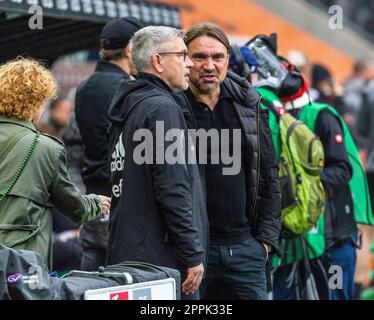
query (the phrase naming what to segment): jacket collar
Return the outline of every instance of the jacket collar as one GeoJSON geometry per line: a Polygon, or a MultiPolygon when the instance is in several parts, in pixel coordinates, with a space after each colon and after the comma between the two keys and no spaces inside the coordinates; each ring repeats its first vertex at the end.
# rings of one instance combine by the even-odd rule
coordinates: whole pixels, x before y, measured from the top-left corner
{"type": "MultiPolygon", "coordinates": [[[[229,92],[225,86],[221,84],[220,87],[220,93],[217,102],[217,106],[221,101],[222,99],[226,99],[233,100],[229,92]]],[[[193,93],[189,86],[189,88],[184,91],[183,91],[188,100],[191,105],[195,105],[199,103],[204,103],[196,99],[195,95],[193,93]]]]}
{"type": "Polygon", "coordinates": [[[222,85],[225,86],[233,100],[238,103],[244,107],[249,108],[256,109],[258,104],[260,100],[260,95],[256,91],[252,85],[245,79],[239,76],[234,73],[229,71],[222,85]]]}
{"type": "Polygon", "coordinates": [[[171,92],[173,92],[170,88],[163,80],[156,76],[150,73],[142,72],[140,72],[135,75],[136,80],[137,79],[143,79],[148,81],[153,84],[157,86],[158,88],[163,89],[170,93],[171,92]]]}
{"type": "Polygon", "coordinates": [[[5,116],[0,115],[0,123],[8,123],[15,124],[20,126],[25,127],[35,132],[37,132],[37,131],[33,123],[29,120],[24,120],[16,118],[5,117],[5,116]]]}
{"type": "Polygon", "coordinates": [[[115,64],[104,60],[100,60],[97,64],[95,70],[95,72],[110,72],[122,74],[126,76],[128,78],[129,76],[124,70],[115,64]]]}

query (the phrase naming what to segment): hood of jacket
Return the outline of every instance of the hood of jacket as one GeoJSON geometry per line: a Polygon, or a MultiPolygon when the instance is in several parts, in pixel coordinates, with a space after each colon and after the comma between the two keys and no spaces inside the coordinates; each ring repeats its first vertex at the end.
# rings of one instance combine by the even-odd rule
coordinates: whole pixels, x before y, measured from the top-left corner
{"type": "Polygon", "coordinates": [[[113,99],[110,107],[108,111],[109,119],[113,125],[119,126],[123,125],[127,118],[131,112],[139,103],[145,99],[155,96],[162,95],[162,89],[154,87],[156,86],[144,79],[138,79],[134,80],[126,79],[122,80],[113,99]]]}
{"type": "Polygon", "coordinates": [[[108,112],[109,119],[113,125],[122,126],[131,112],[135,109],[138,104],[146,99],[157,96],[162,96],[166,99],[168,97],[176,103],[181,109],[187,122],[189,128],[195,128],[196,125],[192,116],[192,111],[188,101],[184,93],[182,92],[175,92],[168,90],[166,84],[160,79],[148,74],[143,74],[142,76],[134,80],[128,79],[122,80],[113,99],[108,112]]]}

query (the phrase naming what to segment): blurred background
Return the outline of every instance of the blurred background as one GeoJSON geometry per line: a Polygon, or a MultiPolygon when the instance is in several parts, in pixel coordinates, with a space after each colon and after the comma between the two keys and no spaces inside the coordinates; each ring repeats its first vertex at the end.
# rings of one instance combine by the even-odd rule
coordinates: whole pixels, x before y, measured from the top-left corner
{"type": "MultiPolygon", "coordinates": [[[[43,116],[43,130],[64,139],[68,149],[68,156],[72,178],[84,189],[80,175],[80,157],[75,148],[80,142],[76,129],[71,120],[73,114],[75,90],[78,84],[92,73],[98,58],[100,32],[105,23],[113,18],[123,16],[135,16],[148,25],[164,25],[187,29],[197,22],[210,21],[218,24],[226,31],[232,44],[243,45],[255,35],[276,32],[278,37],[279,54],[286,57],[306,74],[312,87],[313,98],[325,101],[334,106],[344,118],[354,136],[365,166],[368,153],[367,147],[374,138],[374,126],[366,115],[374,113],[374,0],[186,0],[161,0],[147,1],[125,0],[120,1],[92,0],[0,0],[0,64],[21,54],[44,60],[51,68],[58,81],[60,88],[58,101],[54,101],[43,116]],[[31,8],[34,4],[42,7],[42,15],[31,8]],[[35,24],[39,17],[43,26],[35,24]]],[[[370,281],[370,270],[374,270],[373,258],[370,254],[369,246],[374,237],[373,228],[362,226],[364,233],[363,249],[359,251],[356,283],[367,287],[370,281]]],[[[68,240],[76,235],[73,231],[79,226],[72,225],[56,216],[56,239],[68,240]]],[[[374,188],[374,168],[368,168],[369,184],[374,188]]],[[[74,259],[79,260],[79,251],[74,259]]]]}

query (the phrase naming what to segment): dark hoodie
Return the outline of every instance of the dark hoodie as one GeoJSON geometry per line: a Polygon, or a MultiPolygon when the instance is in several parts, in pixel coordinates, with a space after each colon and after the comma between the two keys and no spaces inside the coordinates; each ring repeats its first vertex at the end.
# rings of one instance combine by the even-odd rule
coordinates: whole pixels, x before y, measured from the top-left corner
{"type": "MultiPolygon", "coordinates": [[[[112,264],[127,260],[138,260],[181,270],[196,266],[205,261],[208,231],[204,186],[202,182],[200,168],[195,164],[156,164],[156,121],[163,121],[164,131],[174,128],[183,130],[184,142],[189,138],[187,129],[195,124],[191,116],[188,103],[183,94],[174,94],[162,80],[147,73],[140,73],[135,80],[124,80],[116,94],[109,112],[110,123],[109,138],[111,169],[112,201],[109,228],[109,238],[107,252],[107,263],[112,264]],[[149,159],[153,164],[137,164],[134,159],[134,150],[142,144],[144,140],[134,142],[134,132],[138,129],[147,129],[153,134],[144,152],[150,151],[149,159]]],[[[173,142],[168,141],[160,150],[164,152],[173,142]]]]}

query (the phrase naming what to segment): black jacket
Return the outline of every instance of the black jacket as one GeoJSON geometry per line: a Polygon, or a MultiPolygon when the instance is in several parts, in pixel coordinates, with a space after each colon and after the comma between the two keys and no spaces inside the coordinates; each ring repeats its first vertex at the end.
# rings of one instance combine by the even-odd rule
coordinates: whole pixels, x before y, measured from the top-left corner
{"type": "Polygon", "coordinates": [[[346,148],[344,142],[340,140],[340,135],[344,140],[344,135],[340,120],[327,110],[323,110],[319,114],[316,120],[315,129],[315,134],[319,136],[323,145],[325,157],[325,163],[323,171],[321,175],[321,180],[325,188],[327,200],[325,211],[325,238],[327,247],[348,240],[357,229],[354,217],[353,206],[353,201],[349,186],[349,182],[352,176],[352,168],[349,162],[346,148]]]}
{"type": "Polygon", "coordinates": [[[268,110],[261,110],[259,106],[260,97],[247,80],[229,72],[223,83],[230,93],[233,99],[233,105],[237,113],[246,137],[246,157],[247,161],[245,170],[247,177],[247,204],[246,209],[253,234],[257,240],[271,245],[273,249],[278,250],[281,221],[281,198],[278,174],[277,161],[269,126],[268,114],[268,110]]]}
{"type": "MultiPolygon", "coordinates": [[[[314,132],[320,139],[323,146],[325,159],[324,168],[321,174],[321,180],[325,190],[326,198],[326,203],[324,215],[325,229],[325,240],[327,248],[350,239],[354,231],[357,230],[356,224],[354,219],[353,202],[349,186],[349,182],[352,176],[352,168],[350,164],[344,142],[344,134],[342,126],[339,119],[328,110],[322,110],[318,115],[315,124],[314,132]]],[[[295,109],[289,112],[298,119],[303,109],[295,109]]]]}
{"type": "Polygon", "coordinates": [[[86,185],[88,193],[94,193],[110,195],[108,160],[108,142],[107,133],[109,122],[107,113],[116,90],[121,80],[129,78],[128,74],[115,64],[105,61],[99,61],[96,67],[94,74],[80,84],[76,92],[75,103],[75,110],[76,118],[81,135],[83,144],[85,148],[84,159],[84,166],[82,172],[83,181],[86,185]]]}
{"type": "MultiPolygon", "coordinates": [[[[83,180],[85,184],[87,193],[92,193],[101,194],[109,196],[110,192],[108,142],[107,131],[109,126],[108,111],[112,100],[121,81],[129,78],[128,74],[122,69],[116,65],[107,61],[101,60],[97,64],[94,74],[80,84],[76,91],[75,104],[75,111],[77,123],[81,134],[84,148],[82,175],[83,180]]],[[[83,249],[90,248],[95,248],[104,251],[107,245],[108,231],[108,221],[98,219],[84,224],[80,234],[81,244],[83,249]]]]}
{"type": "MultiPolygon", "coordinates": [[[[188,125],[194,125],[189,116],[186,123],[184,113],[188,114],[188,103],[185,97],[174,93],[158,78],[149,74],[140,73],[136,80],[123,82],[109,111],[109,118],[112,124],[109,130],[109,143],[111,155],[111,165],[112,201],[109,228],[109,238],[107,252],[107,263],[112,264],[127,260],[136,260],[179,269],[196,266],[206,260],[208,228],[204,187],[202,182],[200,169],[197,164],[180,164],[156,163],[156,121],[163,121],[164,128],[163,133],[175,127],[186,142],[189,138],[188,133],[188,125]],[[142,138],[140,142],[134,140],[134,132],[138,129],[144,129],[153,134],[148,142],[142,138]],[[136,164],[136,151],[143,143],[145,155],[148,151],[148,163],[136,164]]],[[[163,152],[173,143],[169,140],[159,151],[163,152]]]]}

